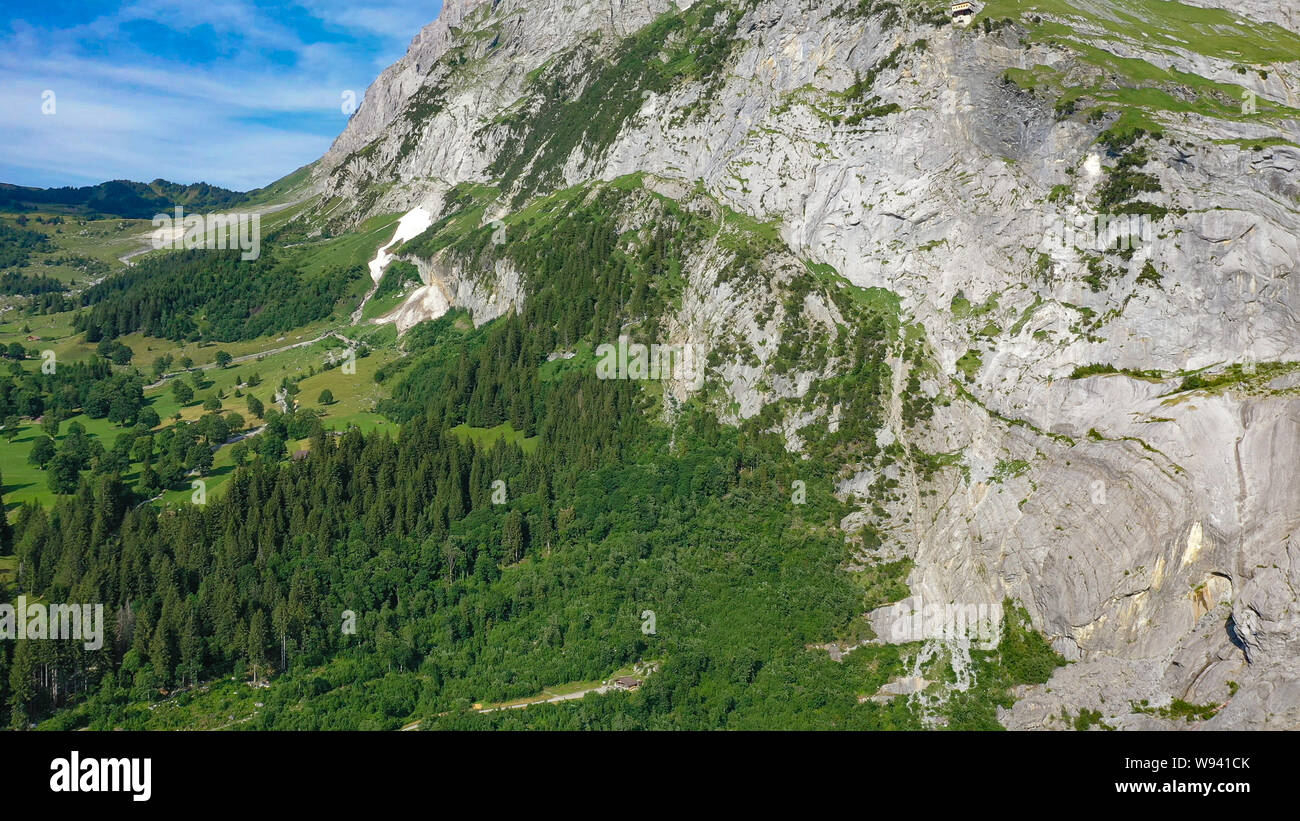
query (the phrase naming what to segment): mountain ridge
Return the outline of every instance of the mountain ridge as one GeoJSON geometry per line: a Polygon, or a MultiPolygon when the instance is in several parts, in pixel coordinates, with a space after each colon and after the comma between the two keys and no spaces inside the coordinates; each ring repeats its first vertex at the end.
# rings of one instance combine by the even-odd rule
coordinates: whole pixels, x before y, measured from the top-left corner
{"type": "Polygon", "coordinates": [[[94,185],[78,187],[39,188],[0,183],[0,208],[15,211],[56,210],[63,213],[110,216],[134,219],[149,219],[178,205],[198,210],[219,210],[239,205],[255,192],[238,192],[201,182],[183,185],[158,178],[147,184],[128,180],[112,180],[94,185]]]}
{"type": "MultiPolygon", "coordinates": [[[[1300,52],[1293,14],[1267,12],[1264,24],[1237,16],[1269,10],[1253,0],[1180,6],[1140,0],[1064,5],[1003,0],[985,5],[970,30],[950,26],[945,3],[822,3],[795,10],[782,3],[633,3],[610,23],[604,6],[506,3],[453,2],[382,77],[314,174],[324,200],[350,203],[355,216],[422,206],[439,216],[466,212],[456,186],[489,186],[472,204],[484,225],[558,191],[642,173],[672,199],[717,205],[774,227],[789,257],[831,270],[834,283],[897,293],[905,319],[924,333],[911,365],[896,353],[892,419],[877,435],[904,445],[903,464],[848,462],[841,487],[847,498],[858,498],[898,551],[917,562],[909,583],[923,600],[996,600],[1011,594],[1073,665],[1003,715],[1009,726],[1047,726],[1060,707],[1102,709],[1118,726],[1149,726],[1159,719],[1115,705],[1175,698],[1226,702],[1210,726],[1297,726],[1300,700],[1279,683],[1296,672],[1287,652],[1297,633],[1296,563],[1276,534],[1293,532],[1300,498],[1269,481],[1300,440],[1300,412],[1288,382],[1300,341],[1295,324],[1300,150],[1300,52]],[[1136,256],[1051,246],[1054,220],[1093,219],[1109,209],[1151,221],[1154,240],[1136,256]],[[1189,374],[1227,367],[1236,390],[1179,394],[1189,374]],[[916,390],[942,401],[931,423],[908,425],[899,409],[916,390]],[[960,465],[918,481],[921,463],[954,452],[960,465]],[[1087,681],[1105,666],[1115,678],[1104,705],[1087,681]],[[1124,32],[1129,18],[1145,20],[1158,48],[1124,32]],[[1105,363],[1116,375],[1070,378],[1088,363],[1105,363]],[[1289,584],[1250,569],[1279,561],[1289,584]],[[881,497],[884,482],[902,482],[902,495],[881,497]],[[1097,545],[1126,543],[1118,562],[1097,545]],[[622,61],[640,47],[658,61],[622,61]],[[1134,380],[1126,372],[1158,373],[1155,381],[1134,380]],[[1229,680],[1250,694],[1227,698],[1229,680]]],[[[669,317],[666,341],[740,353],[714,370],[720,419],[739,422],[781,402],[801,401],[834,372],[833,360],[787,380],[763,340],[788,333],[801,311],[776,311],[773,326],[759,289],[743,300],[718,280],[716,263],[701,263],[669,317]]],[[[527,269],[459,256],[449,249],[404,257],[485,321],[513,305],[527,269]]],[[[801,431],[837,423],[837,407],[812,404],[778,413],[789,448],[806,448],[801,431]]],[[[829,303],[809,301],[806,316],[825,318],[813,341],[845,324],[829,303]]]]}
{"type": "Polygon", "coordinates": [[[6,475],[51,488],[19,513],[4,570],[34,594],[103,596],[121,613],[108,667],[76,658],[67,672],[103,686],[65,711],[61,686],[17,675],[11,722],[50,716],[56,726],[154,726],[152,694],[215,676],[270,675],[270,692],[245,698],[251,728],[392,727],[1223,729],[1300,727],[1300,484],[1289,479],[1300,445],[1300,39],[1287,12],[1254,0],[1188,4],[1164,0],[992,0],[955,25],[945,0],[535,2],[455,0],[378,79],[327,154],[245,200],[266,207],[265,253],[253,267],[201,249],[155,252],[118,274],[49,249],[126,248],[128,225],[37,223],[14,234],[27,265],[10,290],[59,286],[33,266],[89,287],[14,300],[44,321],[7,325],[13,366],[5,413],[45,447],[6,452],[6,475]],[[484,715],[479,709],[631,670],[653,671],[638,690],[484,715]],[[703,373],[639,365],[662,351],[688,351],[703,373]],[[59,445],[34,420],[50,409],[77,419],[59,445]],[[36,373],[38,336],[59,347],[57,379],[36,373]],[[231,390],[264,425],[220,413],[231,390]],[[360,614],[361,633],[339,632],[339,612],[360,614]],[[212,481],[203,502],[189,496],[191,475],[212,481]]]}

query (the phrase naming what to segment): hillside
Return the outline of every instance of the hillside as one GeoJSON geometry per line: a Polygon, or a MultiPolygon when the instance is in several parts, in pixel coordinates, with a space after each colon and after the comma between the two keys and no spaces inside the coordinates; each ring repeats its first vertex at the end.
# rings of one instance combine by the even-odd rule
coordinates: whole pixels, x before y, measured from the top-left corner
{"type": "Polygon", "coordinates": [[[65,275],[67,295],[38,294],[32,271],[69,249],[70,233],[12,219],[15,283],[0,342],[26,346],[34,328],[104,383],[101,416],[86,413],[94,398],[35,378],[40,351],[15,363],[4,395],[22,455],[2,462],[15,541],[28,592],[99,595],[123,613],[116,645],[105,658],[63,660],[72,689],[108,679],[100,695],[32,694],[9,720],[102,728],[201,724],[235,698],[251,728],[690,728],[1300,728],[1296,643],[1300,638],[1300,485],[1285,479],[1300,449],[1300,22],[1290,10],[1254,0],[990,0],[963,26],[933,0],[624,0],[589,2],[452,0],[379,78],[327,155],[251,200],[267,210],[263,258],[249,264],[203,251],[164,252],[65,275]],[[91,429],[57,440],[66,481],[41,494],[12,489],[11,467],[37,485],[51,470],[25,464],[38,430],[31,394],[91,429]],[[602,379],[601,349],[629,342],[695,352],[702,373],[602,379]],[[933,607],[1001,614],[994,635],[918,629],[933,607]],[[315,414],[287,405],[234,428],[219,420],[234,400],[315,397],[328,386],[315,414]],[[592,685],[657,664],[635,693],[592,685]],[[220,493],[190,505],[189,480],[221,474],[220,493]],[[267,695],[212,683],[229,675],[270,683],[267,695]],[[337,367],[347,351],[364,350],[357,377],[337,367]],[[568,686],[585,698],[542,703],[568,686]],[[534,698],[527,710],[479,709],[534,698]]]}
{"type": "Polygon", "coordinates": [[[37,188],[0,183],[0,210],[13,212],[38,211],[98,218],[117,217],[132,219],[150,219],[157,213],[170,213],[174,207],[181,206],[195,211],[229,209],[243,202],[247,195],[202,183],[183,185],[157,179],[150,183],[116,180],[85,187],[37,188]]]}

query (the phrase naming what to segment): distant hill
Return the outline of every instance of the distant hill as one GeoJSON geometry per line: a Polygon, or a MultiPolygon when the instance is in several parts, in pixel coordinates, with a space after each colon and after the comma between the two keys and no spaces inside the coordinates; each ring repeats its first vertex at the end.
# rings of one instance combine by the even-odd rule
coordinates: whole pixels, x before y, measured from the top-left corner
{"type": "Polygon", "coordinates": [[[169,211],[177,205],[198,210],[212,210],[230,208],[246,200],[248,194],[201,183],[182,185],[156,178],[151,184],[118,179],[87,187],[36,188],[0,183],[0,211],[45,211],[81,215],[148,219],[161,212],[169,211]]]}

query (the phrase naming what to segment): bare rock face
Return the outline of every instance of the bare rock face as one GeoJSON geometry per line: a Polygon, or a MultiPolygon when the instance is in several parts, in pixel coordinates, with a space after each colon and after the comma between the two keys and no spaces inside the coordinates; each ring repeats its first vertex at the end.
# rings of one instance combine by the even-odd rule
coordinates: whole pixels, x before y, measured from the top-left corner
{"type": "MultiPolygon", "coordinates": [[[[316,168],[314,183],[348,221],[430,205],[437,212],[458,183],[497,185],[499,217],[539,193],[643,172],[660,195],[684,202],[698,197],[777,228],[785,250],[766,260],[764,289],[720,282],[725,252],[703,245],[686,273],[688,292],[667,325],[675,338],[745,351],[713,369],[722,419],[750,419],[771,402],[803,395],[837,363],[777,376],[769,355],[789,319],[774,296],[805,263],[830,266],[848,286],[891,291],[924,339],[924,357],[891,360],[895,397],[881,440],[911,454],[901,465],[846,464],[841,491],[864,502],[859,526],[875,501],[885,509],[883,555],[912,557],[911,592],[933,602],[1018,600],[1069,664],[1000,716],[1009,728],[1051,728],[1087,708],[1115,727],[1300,727],[1300,370],[1300,11],[1266,0],[1185,0],[1191,6],[1229,11],[1234,31],[1267,59],[1245,63],[1162,20],[1157,47],[1114,12],[1127,1],[1080,0],[1076,16],[954,28],[935,4],[751,2],[450,0],[400,61],[379,77],[346,131],[316,168]],[[654,74],[628,78],[620,59],[649,27],[668,19],[654,74]],[[1113,63],[1035,34],[1044,22],[1072,27],[1082,43],[1105,31],[1113,63]],[[1121,254],[1089,242],[1083,228],[1121,214],[1136,238],[1121,254]],[[601,91],[587,109],[599,126],[547,119],[592,88],[601,91]],[[899,409],[918,386],[935,405],[931,419],[910,419],[899,409]],[[1191,725],[1169,707],[1177,702],[1214,707],[1213,717],[1191,725]],[[730,43],[721,69],[709,70],[702,58],[718,37],[730,43]],[[1159,106],[1131,109],[1134,89],[1159,89],[1159,106]],[[944,470],[921,472],[915,461],[926,454],[948,456],[944,470]],[[698,64],[685,67],[675,47],[689,37],[698,64]],[[583,140],[563,143],[565,129],[586,128],[583,140]],[[1141,77],[1121,73],[1141,60],[1141,77]]],[[[470,274],[446,257],[415,262],[446,304],[467,306],[482,323],[521,301],[529,271],[502,267],[470,274]]],[[[832,335],[846,320],[829,301],[812,298],[800,310],[816,334],[832,335]]],[[[791,449],[803,448],[803,426],[836,418],[836,407],[786,416],[780,426],[791,449]]]]}
{"type": "Polygon", "coordinates": [[[1300,9],[1291,4],[1272,2],[1268,0],[1188,0],[1187,5],[1213,9],[1222,9],[1252,20],[1271,22],[1294,31],[1300,31],[1300,9]]]}

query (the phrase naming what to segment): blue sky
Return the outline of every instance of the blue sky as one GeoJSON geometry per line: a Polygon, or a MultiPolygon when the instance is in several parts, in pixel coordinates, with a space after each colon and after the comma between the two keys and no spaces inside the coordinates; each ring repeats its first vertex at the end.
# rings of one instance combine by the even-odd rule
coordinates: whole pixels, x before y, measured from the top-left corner
{"type": "Polygon", "coordinates": [[[345,125],[344,94],[351,92],[358,104],[376,75],[402,55],[418,30],[437,17],[442,0],[96,0],[37,0],[17,5],[8,0],[0,27],[0,182],[39,186],[86,185],[113,179],[151,180],[160,177],[180,183],[205,182],[242,191],[262,186],[321,156],[345,125]]]}

